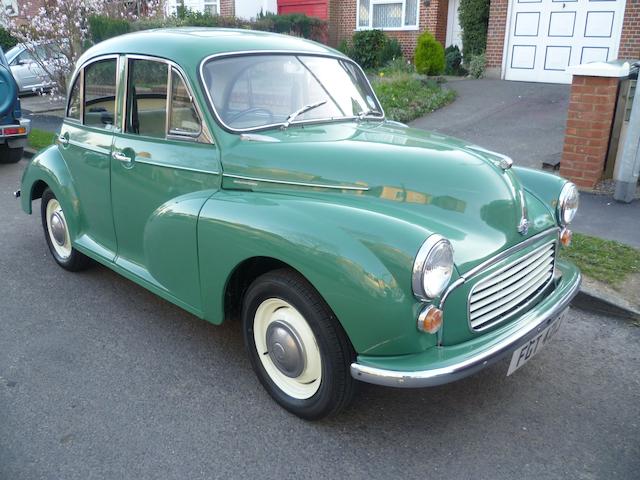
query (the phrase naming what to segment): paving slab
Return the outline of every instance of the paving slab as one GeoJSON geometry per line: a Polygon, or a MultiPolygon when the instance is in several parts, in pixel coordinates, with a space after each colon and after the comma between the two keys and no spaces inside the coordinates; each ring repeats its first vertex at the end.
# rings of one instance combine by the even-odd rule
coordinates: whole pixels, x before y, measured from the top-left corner
{"type": "Polygon", "coordinates": [[[446,88],[450,88],[458,93],[457,99],[449,105],[410,123],[413,127],[430,130],[460,138],[478,145],[511,156],[516,164],[533,168],[542,168],[543,163],[558,163],[562,152],[570,86],[566,85],[520,82],[489,79],[465,79],[451,81],[446,84],[446,88]]]}

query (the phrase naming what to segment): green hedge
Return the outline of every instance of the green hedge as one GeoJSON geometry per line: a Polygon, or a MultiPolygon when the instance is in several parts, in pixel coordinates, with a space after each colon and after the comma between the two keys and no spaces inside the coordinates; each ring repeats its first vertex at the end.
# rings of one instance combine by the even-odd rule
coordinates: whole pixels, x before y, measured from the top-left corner
{"type": "Polygon", "coordinates": [[[91,37],[94,43],[131,31],[137,31],[160,28],[185,27],[209,27],[250,29],[278,33],[289,34],[326,43],[327,37],[327,23],[322,20],[302,14],[288,14],[284,15],[266,14],[259,15],[257,19],[249,21],[233,17],[229,17],[194,11],[187,9],[179,9],[178,14],[165,18],[142,19],[133,22],[101,16],[90,17],[90,25],[91,37]]]}
{"type": "Polygon", "coordinates": [[[354,59],[363,69],[370,70],[374,70],[384,66],[388,63],[396,59],[401,59],[403,55],[400,44],[397,39],[388,37],[382,30],[365,30],[357,32],[352,36],[351,45],[345,40],[340,43],[338,50],[354,59]]]}
{"type": "Polygon", "coordinates": [[[89,29],[93,43],[97,43],[116,36],[129,33],[131,29],[131,25],[127,20],[108,17],[109,16],[97,15],[93,15],[89,17],[89,29]]]}
{"type": "Polygon", "coordinates": [[[490,0],[461,0],[459,8],[459,20],[462,31],[463,55],[465,62],[468,62],[471,56],[482,54],[486,48],[490,0]]]}
{"type": "Polygon", "coordinates": [[[0,47],[5,52],[14,46],[18,43],[17,39],[11,35],[9,31],[2,27],[0,27],[0,47]]]}

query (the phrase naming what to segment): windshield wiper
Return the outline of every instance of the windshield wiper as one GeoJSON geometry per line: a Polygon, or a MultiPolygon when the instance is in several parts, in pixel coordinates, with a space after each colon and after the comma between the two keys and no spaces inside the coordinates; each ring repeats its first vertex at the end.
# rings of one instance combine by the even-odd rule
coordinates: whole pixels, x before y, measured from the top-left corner
{"type": "Polygon", "coordinates": [[[383,113],[378,110],[374,109],[366,109],[368,110],[363,110],[357,114],[358,120],[362,120],[366,117],[375,114],[377,114],[377,116],[381,116],[382,114],[383,113]]]}
{"type": "Polygon", "coordinates": [[[327,100],[323,100],[315,103],[306,105],[297,110],[289,115],[286,121],[282,125],[282,129],[286,129],[298,116],[323,105],[327,103],[327,100]]]}

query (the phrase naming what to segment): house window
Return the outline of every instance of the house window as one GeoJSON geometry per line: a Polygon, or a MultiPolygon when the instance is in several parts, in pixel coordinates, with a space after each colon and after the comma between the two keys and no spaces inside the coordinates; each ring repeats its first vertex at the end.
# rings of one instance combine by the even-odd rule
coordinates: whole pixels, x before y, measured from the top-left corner
{"type": "Polygon", "coordinates": [[[219,0],[204,0],[204,12],[209,14],[212,15],[218,15],[219,13],[219,0]]]}
{"type": "Polygon", "coordinates": [[[381,29],[385,30],[410,29],[418,29],[419,0],[358,0],[357,23],[358,29],[381,29]]]}

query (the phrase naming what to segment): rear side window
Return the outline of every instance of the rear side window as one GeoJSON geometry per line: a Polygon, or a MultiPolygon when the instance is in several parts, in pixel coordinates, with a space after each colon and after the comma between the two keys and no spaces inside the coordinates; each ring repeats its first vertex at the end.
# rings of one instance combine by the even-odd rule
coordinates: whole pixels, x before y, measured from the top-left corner
{"type": "Polygon", "coordinates": [[[130,59],[128,64],[127,115],[125,130],[128,133],[158,138],[165,138],[166,130],[168,66],[166,63],[139,59],[130,59]]]}
{"type": "Polygon", "coordinates": [[[81,119],[81,94],[80,90],[81,83],[82,73],[79,73],[71,89],[69,98],[69,102],[66,116],[71,119],[74,119],[80,121],[81,119]]]}
{"type": "Polygon", "coordinates": [[[117,63],[116,59],[106,59],[91,64],[85,68],[84,77],[84,124],[88,126],[110,129],[113,127],[114,121],[116,101],[116,81],[117,63]]]}
{"type": "Polygon", "coordinates": [[[195,108],[193,101],[182,78],[175,69],[172,69],[171,85],[172,89],[170,119],[170,133],[173,135],[183,135],[196,136],[200,134],[201,130],[200,120],[195,108]]]}

